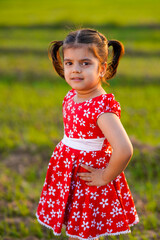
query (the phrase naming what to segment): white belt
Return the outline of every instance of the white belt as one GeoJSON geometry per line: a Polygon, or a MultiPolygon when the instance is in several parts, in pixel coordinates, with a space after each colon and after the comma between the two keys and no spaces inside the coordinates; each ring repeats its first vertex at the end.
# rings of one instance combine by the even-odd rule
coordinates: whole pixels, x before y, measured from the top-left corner
{"type": "Polygon", "coordinates": [[[105,138],[88,139],[72,138],[68,138],[65,134],[62,140],[62,143],[74,149],[88,151],[97,151],[102,149],[103,143],[105,139],[105,138]]]}

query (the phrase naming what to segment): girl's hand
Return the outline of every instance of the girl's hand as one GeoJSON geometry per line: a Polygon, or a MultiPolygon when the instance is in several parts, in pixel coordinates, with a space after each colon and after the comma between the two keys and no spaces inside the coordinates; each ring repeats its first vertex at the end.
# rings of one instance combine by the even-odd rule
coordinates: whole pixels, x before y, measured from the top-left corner
{"type": "Polygon", "coordinates": [[[103,177],[104,169],[96,169],[92,167],[88,166],[84,164],[81,164],[81,168],[82,167],[89,171],[91,173],[86,172],[78,173],[77,174],[81,179],[87,181],[87,183],[86,184],[90,186],[102,186],[107,184],[103,179],[103,177]]]}

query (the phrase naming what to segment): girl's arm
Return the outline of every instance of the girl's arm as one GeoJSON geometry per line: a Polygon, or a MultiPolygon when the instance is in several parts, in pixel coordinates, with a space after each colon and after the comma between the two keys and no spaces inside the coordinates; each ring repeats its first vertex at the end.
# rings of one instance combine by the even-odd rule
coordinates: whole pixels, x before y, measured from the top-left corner
{"type": "Polygon", "coordinates": [[[125,169],[129,162],[133,154],[133,148],[128,136],[119,118],[113,113],[105,113],[101,115],[100,115],[97,121],[97,123],[102,132],[109,142],[113,150],[108,166],[103,170],[103,180],[107,183],[108,183],[114,179],[125,169]]]}

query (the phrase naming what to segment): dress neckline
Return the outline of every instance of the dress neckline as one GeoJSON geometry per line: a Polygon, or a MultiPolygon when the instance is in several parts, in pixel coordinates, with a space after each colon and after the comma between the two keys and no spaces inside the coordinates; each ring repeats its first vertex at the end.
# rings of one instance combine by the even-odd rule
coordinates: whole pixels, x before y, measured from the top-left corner
{"type": "Polygon", "coordinates": [[[82,104],[90,101],[95,99],[104,95],[107,95],[107,93],[103,94],[101,94],[95,97],[89,99],[82,102],[77,103],[77,102],[74,101],[74,96],[75,98],[76,94],[72,97],[72,102],[73,100],[74,104],[78,104],[76,105],[81,104],[82,104]]]}

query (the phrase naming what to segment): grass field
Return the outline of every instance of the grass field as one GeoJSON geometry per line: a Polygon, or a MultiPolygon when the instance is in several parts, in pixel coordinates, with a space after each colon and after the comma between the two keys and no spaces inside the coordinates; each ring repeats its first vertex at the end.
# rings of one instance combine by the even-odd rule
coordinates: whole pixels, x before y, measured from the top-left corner
{"type": "Polygon", "coordinates": [[[0,240],[23,239],[27,240],[66,239],[65,231],[62,229],[62,236],[58,237],[53,236],[52,232],[39,224],[35,218],[35,214],[50,157],[56,145],[63,135],[62,108],[62,101],[69,88],[66,83],[55,74],[48,58],[47,49],[52,40],[63,40],[69,31],[78,27],[93,27],[106,35],[108,39],[117,39],[123,42],[125,49],[125,54],[120,63],[116,77],[110,81],[110,87],[103,85],[107,93],[112,92],[120,103],[122,111],[121,120],[134,146],[134,155],[125,172],[130,187],[133,195],[140,219],[140,223],[134,227],[131,234],[117,238],[111,236],[107,239],[117,239],[144,240],[160,239],[160,169],[159,165],[160,147],[160,130],[159,126],[160,118],[159,96],[160,88],[159,80],[160,72],[159,64],[160,50],[160,1],[156,0],[152,1],[148,0],[137,1],[117,0],[108,2],[103,0],[97,1],[72,0],[59,2],[36,0],[29,1],[11,0],[1,0],[0,5],[0,160],[0,240]]]}

